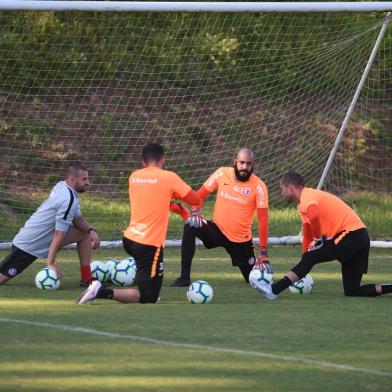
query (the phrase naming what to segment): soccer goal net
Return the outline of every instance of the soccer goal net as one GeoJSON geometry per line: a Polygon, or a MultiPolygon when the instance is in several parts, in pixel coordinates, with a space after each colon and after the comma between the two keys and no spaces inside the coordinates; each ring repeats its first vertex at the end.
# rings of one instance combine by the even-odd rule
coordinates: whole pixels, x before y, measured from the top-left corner
{"type": "MultiPolygon", "coordinates": [[[[300,172],[311,187],[321,187],[342,197],[357,210],[367,225],[373,239],[390,240],[392,235],[392,28],[388,28],[392,3],[349,3],[345,8],[337,3],[284,3],[179,3],[31,1],[0,1],[1,34],[0,39],[0,144],[0,241],[8,243],[58,180],[64,179],[64,169],[70,162],[80,161],[88,165],[92,184],[89,191],[81,197],[82,211],[104,240],[119,240],[129,220],[127,181],[130,172],[141,166],[141,149],[148,142],[161,142],[166,150],[166,168],[175,171],[197,189],[217,167],[232,165],[235,152],[241,147],[250,147],[255,153],[255,173],[266,182],[270,195],[270,237],[298,236],[300,222],[295,209],[286,205],[279,196],[279,179],[288,168],[300,172]]],[[[170,222],[168,239],[181,238],[182,221],[175,215],[170,222]]],[[[203,208],[204,215],[211,218],[214,201],[212,197],[203,208]]]]}

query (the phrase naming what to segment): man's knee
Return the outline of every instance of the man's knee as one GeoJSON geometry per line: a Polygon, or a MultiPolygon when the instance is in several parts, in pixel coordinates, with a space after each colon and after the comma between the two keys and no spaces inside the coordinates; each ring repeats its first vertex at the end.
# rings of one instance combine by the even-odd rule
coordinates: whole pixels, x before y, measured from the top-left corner
{"type": "Polygon", "coordinates": [[[156,303],[158,300],[159,296],[155,294],[151,293],[144,293],[142,294],[141,294],[139,299],[139,303],[144,304],[152,303],[156,303]]]}
{"type": "Polygon", "coordinates": [[[359,288],[348,287],[344,287],[344,295],[348,297],[352,297],[357,296],[359,295],[358,291],[359,288]]]}

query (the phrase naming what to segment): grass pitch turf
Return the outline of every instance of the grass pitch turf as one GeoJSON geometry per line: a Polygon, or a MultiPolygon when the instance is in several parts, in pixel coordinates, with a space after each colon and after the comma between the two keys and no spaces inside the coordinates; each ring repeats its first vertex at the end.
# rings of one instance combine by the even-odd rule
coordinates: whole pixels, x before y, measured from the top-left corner
{"type": "MultiPolygon", "coordinates": [[[[0,391],[279,391],[390,391],[392,384],[391,325],[390,318],[392,295],[376,298],[347,298],[343,296],[339,264],[335,262],[317,266],[311,273],[316,284],[311,295],[301,296],[285,292],[275,301],[266,301],[253,289],[242,281],[241,273],[231,266],[227,255],[220,249],[207,251],[198,247],[193,267],[193,279],[206,279],[214,287],[214,301],[207,305],[192,305],[187,303],[184,288],[169,288],[170,283],[179,275],[179,248],[165,251],[166,272],[160,303],[153,305],[128,305],[105,301],[79,306],[73,302],[80,292],[77,256],[74,250],[60,252],[59,259],[64,275],[61,289],[51,292],[35,289],[34,275],[45,264],[38,260],[19,277],[0,288],[0,328],[1,332],[0,391]]],[[[390,282],[392,278],[392,252],[388,250],[372,250],[369,271],[363,282],[390,282]]],[[[300,247],[279,247],[269,250],[277,279],[299,259],[300,247]]],[[[102,260],[125,257],[122,249],[96,251],[93,258],[102,260]]]]}

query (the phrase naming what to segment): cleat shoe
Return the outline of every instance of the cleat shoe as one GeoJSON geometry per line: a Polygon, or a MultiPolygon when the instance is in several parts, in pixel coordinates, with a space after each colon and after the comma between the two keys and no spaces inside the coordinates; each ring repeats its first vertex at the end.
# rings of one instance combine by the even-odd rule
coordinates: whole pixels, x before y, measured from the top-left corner
{"type": "Polygon", "coordinates": [[[189,287],[191,284],[192,283],[190,279],[189,278],[179,277],[172,283],[170,287],[189,287]]]}
{"type": "Polygon", "coordinates": [[[83,304],[89,301],[95,300],[98,293],[102,286],[102,285],[99,281],[95,280],[90,285],[81,295],[78,299],[77,302],[79,304],[83,304]]]}
{"type": "Polygon", "coordinates": [[[267,284],[263,283],[255,285],[254,283],[250,285],[253,287],[265,297],[265,299],[272,300],[276,299],[277,297],[277,295],[272,292],[272,289],[271,284],[267,284]]]}

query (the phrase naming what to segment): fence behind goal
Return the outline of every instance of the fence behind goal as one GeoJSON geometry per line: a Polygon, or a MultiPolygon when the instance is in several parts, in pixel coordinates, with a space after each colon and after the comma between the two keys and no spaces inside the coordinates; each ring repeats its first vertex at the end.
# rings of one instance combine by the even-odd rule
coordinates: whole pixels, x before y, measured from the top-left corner
{"type": "MultiPolygon", "coordinates": [[[[63,179],[65,166],[74,161],[81,161],[90,168],[92,187],[81,199],[82,210],[105,240],[120,239],[129,219],[127,180],[131,171],[140,167],[140,151],[147,142],[161,142],[166,150],[166,168],[175,171],[197,189],[218,166],[232,165],[235,151],[245,146],[254,150],[256,159],[255,173],[266,182],[270,193],[270,236],[278,237],[298,234],[300,223],[295,210],[287,206],[279,197],[279,177],[290,168],[303,174],[309,186],[316,187],[381,28],[389,20],[384,8],[381,12],[125,12],[61,11],[50,10],[50,4],[71,2],[45,2],[45,10],[1,10],[0,127],[1,158],[0,163],[0,241],[8,243],[57,181],[63,179]]],[[[324,189],[338,194],[355,207],[368,225],[373,239],[391,239],[392,171],[392,28],[387,28],[325,182],[324,189]]],[[[182,223],[178,217],[172,217],[168,238],[181,238],[182,223]]],[[[213,202],[208,202],[203,210],[211,218],[213,202]]]]}

